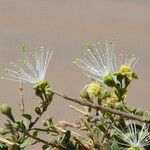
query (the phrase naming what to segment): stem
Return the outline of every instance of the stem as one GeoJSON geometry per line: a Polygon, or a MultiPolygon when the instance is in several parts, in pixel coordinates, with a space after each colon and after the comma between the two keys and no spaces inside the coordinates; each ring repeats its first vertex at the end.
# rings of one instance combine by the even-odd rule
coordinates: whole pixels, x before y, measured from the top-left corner
{"type": "Polygon", "coordinates": [[[19,88],[21,97],[20,108],[21,113],[23,114],[25,111],[24,99],[23,92],[23,84],[20,80],[20,84],[19,88]]]}
{"type": "Polygon", "coordinates": [[[91,116],[87,113],[76,107],[72,105],[69,105],[70,108],[78,112],[87,117],[89,117],[91,116]]]}
{"type": "MultiPolygon", "coordinates": [[[[79,137],[81,136],[76,133],[71,131],[71,135],[74,140],[79,144],[83,146],[84,149],[82,150],[91,150],[91,148],[89,147],[91,147],[90,143],[87,143],[83,141],[81,141],[79,137]]],[[[57,130],[63,133],[67,133],[65,132],[67,131],[59,127],[56,127],[57,130]]]]}
{"type": "MultiPolygon", "coordinates": [[[[37,116],[34,120],[34,121],[29,124],[29,129],[26,131],[30,131],[32,128],[38,121],[41,117],[42,116],[37,116]]],[[[43,113],[42,112],[42,114],[43,114],[43,113]]]]}
{"type": "Polygon", "coordinates": [[[10,141],[3,137],[0,137],[0,141],[5,143],[9,145],[15,145],[15,143],[10,141]]]}
{"type": "Polygon", "coordinates": [[[55,94],[65,99],[79,104],[83,106],[87,106],[94,109],[99,110],[110,113],[121,116],[124,118],[133,120],[145,123],[150,124],[150,119],[147,119],[143,117],[136,115],[131,114],[116,110],[104,107],[101,105],[97,105],[87,102],[83,101],[73,97],[67,96],[57,92],[58,91],[53,91],[54,93],[55,94]]]}
{"type": "Polygon", "coordinates": [[[45,140],[38,137],[34,137],[34,136],[27,132],[25,132],[21,130],[18,130],[23,133],[29,137],[30,137],[37,141],[41,143],[43,143],[49,146],[55,147],[61,150],[66,150],[66,148],[58,144],[53,143],[45,141],[45,140]]]}

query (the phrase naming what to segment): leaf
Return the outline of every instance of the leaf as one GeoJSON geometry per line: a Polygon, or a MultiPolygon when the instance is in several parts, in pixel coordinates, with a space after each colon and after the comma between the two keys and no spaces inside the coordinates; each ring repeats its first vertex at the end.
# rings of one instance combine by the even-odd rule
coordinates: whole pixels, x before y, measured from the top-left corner
{"type": "Polygon", "coordinates": [[[40,116],[42,114],[41,110],[38,106],[35,108],[35,112],[40,116]]]}
{"type": "Polygon", "coordinates": [[[36,130],[34,130],[32,134],[35,138],[38,134],[38,131],[36,130]]]}
{"type": "Polygon", "coordinates": [[[8,150],[8,147],[4,144],[0,143],[0,150],[8,150]]]}
{"type": "Polygon", "coordinates": [[[24,113],[23,115],[22,113],[22,116],[30,121],[32,120],[32,116],[29,114],[24,113]]]}
{"type": "Polygon", "coordinates": [[[16,121],[16,123],[19,127],[20,128],[25,131],[26,129],[26,127],[24,123],[23,124],[23,120],[19,121],[16,121]]]}
{"type": "Polygon", "coordinates": [[[23,149],[32,144],[32,140],[33,142],[32,138],[29,137],[23,141],[24,142],[20,144],[20,148],[23,149]]]}
{"type": "Polygon", "coordinates": [[[114,143],[111,145],[111,150],[119,150],[119,148],[118,144],[114,143]]]}
{"type": "Polygon", "coordinates": [[[49,146],[47,145],[43,145],[42,148],[42,150],[50,150],[49,146]]]}

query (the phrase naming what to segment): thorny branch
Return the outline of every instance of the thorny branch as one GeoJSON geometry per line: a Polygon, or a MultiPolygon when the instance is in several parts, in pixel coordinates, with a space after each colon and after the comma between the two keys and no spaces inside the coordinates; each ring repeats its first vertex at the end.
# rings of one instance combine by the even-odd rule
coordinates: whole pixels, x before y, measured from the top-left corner
{"type": "Polygon", "coordinates": [[[65,95],[62,94],[56,91],[52,91],[55,92],[53,93],[65,99],[79,104],[83,106],[87,106],[94,109],[99,110],[106,112],[107,112],[117,115],[122,116],[124,118],[133,120],[145,123],[150,124],[150,119],[146,119],[146,118],[140,116],[127,113],[112,109],[104,107],[100,105],[96,105],[85,101],[80,100],[76,98],[65,95]]]}

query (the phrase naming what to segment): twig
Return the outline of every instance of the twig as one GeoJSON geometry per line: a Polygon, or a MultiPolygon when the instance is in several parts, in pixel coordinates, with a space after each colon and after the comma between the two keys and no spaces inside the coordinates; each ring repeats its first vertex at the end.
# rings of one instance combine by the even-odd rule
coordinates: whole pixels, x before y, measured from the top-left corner
{"type": "MultiPolygon", "coordinates": [[[[82,143],[81,140],[79,138],[80,135],[74,132],[71,132],[71,135],[72,137],[76,142],[83,146],[84,150],[91,150],[91,148],[90,149],[91,145],[89,145],[90,144],[83,141],[82,143]],[[90,147],[89,146],[90,146],[90,147]]],[[[58,131],[59,130],[60,132],[62,132],[62,133],[66,133],[66,130],[63,129],[59,127],[56,127],[58,131]]]]}
{"type": "Polygon", "coordinates": [[[38,137],[36,137],[27,132],[25,132],[21,130],[18,130],[23,133],[29,137],[30,137],[35,140],[41,143],[43,143],[49,146],[58,148],[58,149],[62,150],[66,150],[66,148],[58,144],[53,143],[45,141],[45,140],[38,137]]]}
{"type": "Polygon", "coordinates": [[[27,131],[30,131],[32,128],[38,121],[41,117],[42,116],[38,116],[33,120],[35,121],[30,122],[29,127],[27,131]]]}
{"type": "Polygon", "coordinates": [[[72,105],[69,105],[70,108],[73,109],[78,112],[82,114],[87,117],[89,117],[91,116],[87,113],[76,107],[72,105]]]}
{"type": "Polygon", "coordinates": [[[23,84],[20,80],[20,86],[19,87],[21,98],[21,102],[19,103],[20,107],[20,110],[22,114],[25,112],[24,98],[23,93],[23,84]]]}
{"type": "Polygon", "coordinates": [[[145,123],[150,124],[150,119],[146,119],[146,118],[140,116],[127,113],[112,109],[101,106],[103,105],[98,105],[94,104],[84,101],[80,100],[76,98],[64,95],[55,91],[53,91],[54,93],[55,94],[65,99],[79,104],[83,106],[87,106],[94,109],[99,110],[106,112],[107,112],[117,115],[122,116],[124,118],[134,120],[145,123]]]}
{"type": "Polygon", "coordinates": [[[73,128],[78,128],[78,126],[77,125],[73,123],[67,122],[63,120],[64,121],[60,121],[58,125],[59,125],[64,129],[68,127],[73,128]]]}
{"type": "Polygon", "coordinates": [[[5,143],[9,145],[15,145],[15,143],[10,141],[3,137],[0,137],[0,141],[5,143]]]}
{"type": "Polygon", "coordinates": [[[4,137],[0,137],[0,141],[6,144],[7,146],[8,144],[8,150],[16,150],[16,147],[18,144],[14,142],[12,142],[4,137]]]}

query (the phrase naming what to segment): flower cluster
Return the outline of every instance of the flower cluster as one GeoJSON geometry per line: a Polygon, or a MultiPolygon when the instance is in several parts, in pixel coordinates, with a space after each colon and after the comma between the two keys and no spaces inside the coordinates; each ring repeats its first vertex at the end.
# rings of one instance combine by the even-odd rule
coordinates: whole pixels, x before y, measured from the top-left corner
{"type": "Polygon", "coordinates": [[[47,72],[49,62],[53,53],[53,50],[48,49],[44,47],[39,47],[41,48],[34,49],[34,54],[30,53],[28,53],[28,50],[24,49],[23,50],[23,58],[19,60],[16,62],[12,62],[10,63],[10,67],[4,70],[6,71],[2,72],[1,77],[3,79],[11,80],[16,81],[28,82],[32,84],[34,84],[41,80],[44,80],[45,78],[46,70],[47,72]]]}
{"type": "Polygon", "coordinates": [[[117,139],[116,141],[114,137],[115,142],[116,142],[120,145],[121,145],[125,146],[129,148],[128,150],[132,149],[135,150],[140,150],[149,145],[150,145],[150,137],[149,126],[144,123],[143,122],[142,127],[140,124],[136,123],[133,121],[127,121],[125,127],[119,126],[117,127],[116,125],[112,124],[111,125],[111,126],[113,133],[114,136],[118,138],[117,139]]]}
{"type": "Polygon", "coordinates": [[[89,47],[85,50],[84,57],[82,58],[77,58],[75,62],[74,63],[84,70],[87,76],[92,78],[102,83],[107,82],[108,77],[109,78],[112,80],[113,80],[111,75],[117,72],[124,74],[132,72],[134,68],[136,63],[136,59],[134,55],[123,57],[123,55],[118,55],[115,53],[115,49],[116,41],[112,41],[110,42],[106,41],[106,43],[105,48],[102,48],[98,42],[98,44],[94,44],[91,46],[87,46],[89,47]]]}

